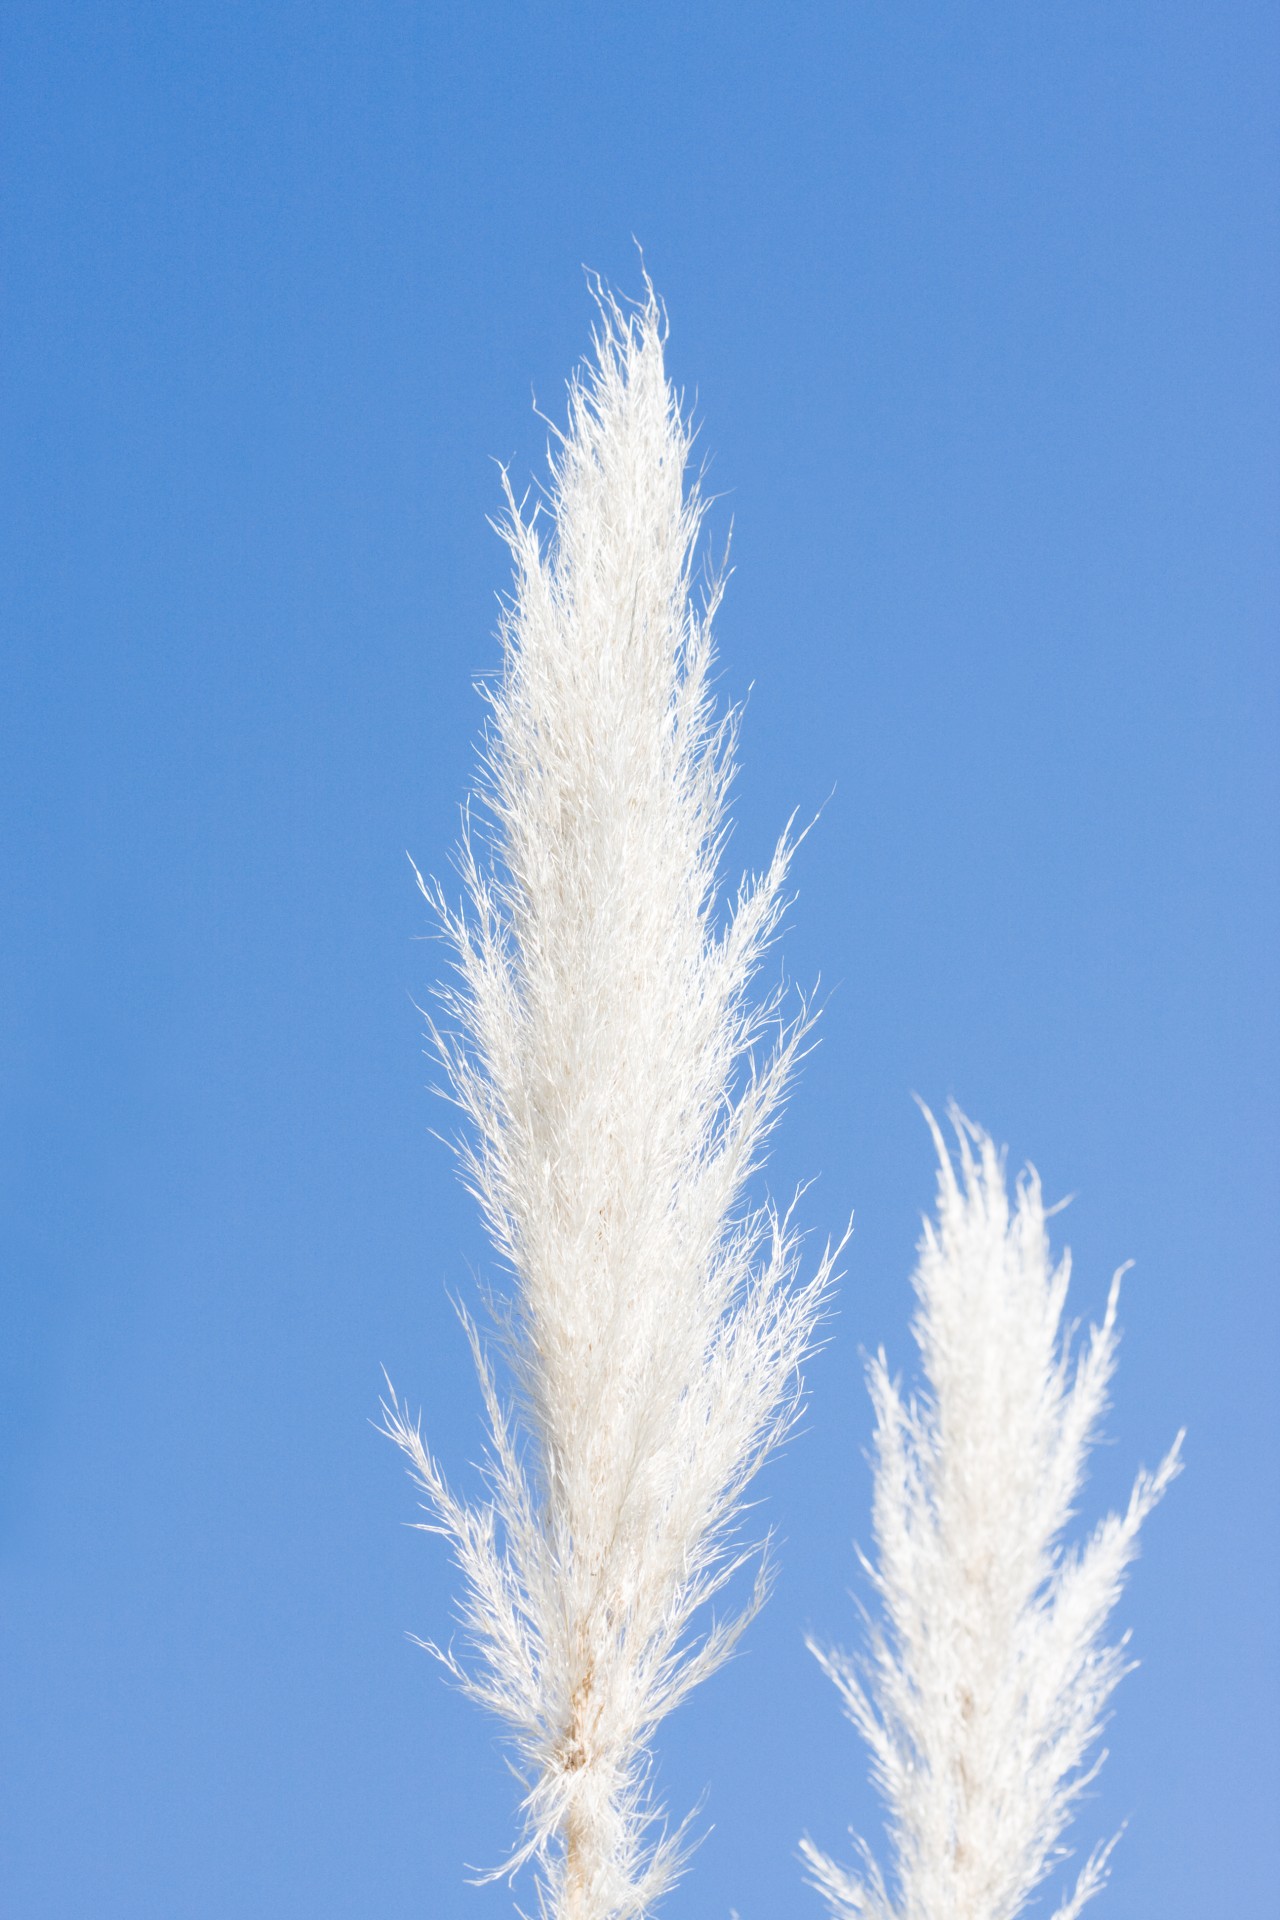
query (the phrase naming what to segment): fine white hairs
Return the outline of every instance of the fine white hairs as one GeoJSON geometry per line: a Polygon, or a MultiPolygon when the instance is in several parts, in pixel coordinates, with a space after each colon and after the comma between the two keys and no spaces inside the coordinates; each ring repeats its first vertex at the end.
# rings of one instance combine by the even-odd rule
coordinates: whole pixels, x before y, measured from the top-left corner
{"type": "Polygon", "coordinates": [[[802,1363],[831,1280],[831,1250],[802,1283],[792,1217],[745,1198],[811,1022],[756,982],[781,916],[793,838],[785,834],[766,870],[723,903],[718,883],[737,716],[715,714],[709,684],[718,578],[700,595],[693,574],[704,503],[687,473],[692,435],[664,369],[665,319],[651,291],[632,311],[600,292],[594,362],[570,384],[567,429],[555,439],[546,504],[526,513],[507,483],[503,532],[514,560],[515,586],[501,618],[502,672],[491,686],[480,795],[486,826],[465,831],[459,857],[467,904],[454,910],[434,884],[423,885],[451,948],[457,973],[431,1037],[467,1126],[460,1160],[508,1278],[494,1322],[509,1390],[468,1322],[491,1434],[481,1499],[460,1498],[393,1392],[385,1406],[387,1430],[407,1454],[429,1516],[425,1528],[447,1536],[462,1574],[467,1655],[441,1654],[468,1692],[507,1722],[525,1789],[522,1837],[503,1871],[536,1862],[541,1912],[555,1920],[638,1920],[679,1872],[683,1830],[667,1831],[649,1793],[650,1746],[659,1721],[728,1656],[766,1587],[763,1556],[741,1602],[722,1617],[706,1606],[754,1553],[736,1533],[746,1483],[795,1419],[802,1363]]]}
{"type": "MultiPolygon", "coordinates": [[[[1039,1179],[1028,1170],[1009,1196],[1003,1158],[986,1135],[952,1107],[959,1167],[926,1109],[939,1160],[937,1220],[925,1222],[914,1279],[917,1307],[913,1326],[927,1385],[922,1399],[904,1400],[880,1353],[868,1370],[876,1421],[873,1522],[878,1563],[866,1567],[883,1608],[865,1660],[812,1646],[871,1752],[874,1779],[886,1803],[896,1874],[892,1893],[865,1844],[860,1872],[842,1867],[806,1839],[802,1852],[836,1920],[1013,1920],[1062,1855],[1060,1836],[1102,1756],[1092,1757],[1107,1703],[1127,1665],[1125,1649],[1102,1638],[1144,1520],[1179,1468],[1180,1435],[1155,1473],[1140,1472],[1124,1512],[1107,1516],[1082,1545],[1065,1552],[1062,1544],[1116,1363],[1119,1274],[1113,1280],[1104,1317],[1072,1364],[1063,1318],[1070,1255],[1053,1264],[1039,1179]]],[[[1073,1920],[1104,1881],[1113,1839],[1095,1848],[1057,1909],[1056,1920],[1073,1920]]]]}

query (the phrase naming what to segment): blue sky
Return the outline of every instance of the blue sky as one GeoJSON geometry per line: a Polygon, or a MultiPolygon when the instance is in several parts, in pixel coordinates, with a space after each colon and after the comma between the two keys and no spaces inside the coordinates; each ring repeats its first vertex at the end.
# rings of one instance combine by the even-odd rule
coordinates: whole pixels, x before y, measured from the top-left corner
{"type": "Polygon", "coordinates": [[[959,1100],[1065,1196],[1079,1314],[1097,1313],[1113,1266],[1132,1257],[1116,1403],[1086,1501],[1093,1514],[1186,1423],[1188,1470],[1153,1520],[1121,1614],[1143,1664],[1118,1695],[1107,1765],[1076,1831],[1085,1844],[1129,1820],[1104,1907],[1114,1920],[1266,1911],[1277,1877],[1276,1008],[1277,19],[1263,4],[490,5],[11,5],[3,18],[3,570],[3,1340],[0,1344],[1,1906],[23,1920],[509,1914],[511,1894],[463,1881],[507,1846],[515,1794],[492,1729],[404,1638],[448,1632],[453,1581],[441,1550],[417,1534],[399,1461],[369,1427],[385,1363],[462,1476],[479,1445],[474,1388],[446,1296],[486,1262],[478,1226],[439,1144],[415,1007],[439,970],[404,853],[444,874],[472,761],[505,554],[489,529],[500,459],[535,473],[551,417],[592,323],[582,264],[636,289],[635,235],[671,314],[670,367],[695,404],[737,567],[721,622],[722,690],[748,702],[731,868],[757,860],[786,815],[826,807],[801,856],[786,966],[831,991],[823,1035],[776,1144],[773,1186],[818,1176],[803,1205],[817,1234],[857,1212],[837,1322],[814,1368],[806,1427],[762,1484],[781,1579],[744,1655],[666,1726],[661,1789],[711,1829],[669,1916],[818,1914],[793,1858],[797,1836],[878,1830],[863,1758],[801,1636],[855,1637],[853,1538],[868,1534],[864,1348],[909,1361],[907,1273],[932,1163],[911,1095],[959,1100]]]}

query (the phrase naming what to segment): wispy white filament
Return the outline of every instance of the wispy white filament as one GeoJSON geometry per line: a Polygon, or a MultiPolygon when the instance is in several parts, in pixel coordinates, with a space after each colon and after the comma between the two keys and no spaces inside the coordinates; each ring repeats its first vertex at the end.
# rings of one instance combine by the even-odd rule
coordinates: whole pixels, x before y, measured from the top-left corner
{"type": "MultiPolygon", "coordinates": [[[[1181,1435],[1155,1474],[1140,1472],[1124,1514],[1108,1516],[1079,1548],[1061,1548],[1116,1361],[1118,1274],[1103,1318],[1072,1365],[1062,1324],[1070,1256],[1052,1264],[1039,1179],[1029,1170],[1009,1197],[1003,1160],[988,1137],[953,1109],[958,1168],[929,1114],[940,1163],[937,1220],[925,1223],[914,1281],[918,1304],[913,1327],[928,1385],[923,1399],[904,1401],[880,1354],[868,1370],[876,1417],[873,1526],[878,1558],[870,1573],[884,1612],[865,1661],[813,1647],[871,1751],[874,1777],[886,1803],[897,1876],[892,1891],[864,1845],[862,1872],[850,1872],[805,1840],[811,1875],[838,1920],[1012,1920],[1063,1854],[1059,1844],[1076,1799],[1102,1759],[1090,1760],[1110,1694],[1126,1669],[1125,1649],[1102,1639],[1145,1517],[1177,1471],[1181,1435]]],[[[1112,1841],[1093,1851],[1055,1918],[1072,1920],[1103,1883],[1112,1841]]]]}
{"type": "Polygon", "coordinates": [[[559,1920],[624,1920],[647,1913],[678,1870],[681,1840],[656,1824],[645,1781],[654,1728],[688,1691],[726,1658],[764,1589],[727,1617],[694,1621],[745,1558],[732,1532],[746,1483],[794,1416],[800,1368],[829,1278],[829,1256],[808,1284],[796,1284],[797,1239],[788,1219],[743,1200],[796,1062],[808,1017],[783,1021],[777,995],[752,990],[781,913],[791,840],[724,912],[716,882],[733,761],[734,716],[716,719],[708,686],[717,585],[700,605],[690,574],[704,506],[686,476],[691,436],[664,371],[662,316],[652,296],[632,314],[603,297],[594,364],[570,386],[568,427],[553,453],[548,532],[506,492],[515,588],[502,620],[503,672],[491,689],[482,796],[492,825],[460,850],[468,905],[458,913],[426,887],[455,953],[457,979],[436,1044],[469,1127],[461,1163],[511,1281],[500,1315],[515,1398],[506,1407],[477,1336],[472,1337],[492,1435],[484,1501],[461,1501],[393,1394],[387,1428],[408,1454],[435,1529],[448,1536],[463,1574],[471,1658],[453,1667],[470,1693],[508,1722],[526,1785],[524,1838],[510,1865],[537,1858],[543,1911],[559,1920]]]}

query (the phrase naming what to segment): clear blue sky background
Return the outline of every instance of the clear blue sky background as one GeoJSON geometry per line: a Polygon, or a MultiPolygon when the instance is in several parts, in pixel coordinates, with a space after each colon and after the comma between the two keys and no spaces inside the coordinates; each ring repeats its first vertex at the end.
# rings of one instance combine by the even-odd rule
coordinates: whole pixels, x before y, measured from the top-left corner
{"type": "Polygon", "coordinates": [[[798,1835],[876,1829],[862,1755],[800,1637],[854,1637],[852,1537],[868,1532],[862,1346],[909,1361],[907,1273],[932,1161],[910,1094],[959,1099],[1072,1203],[1077,1312],[1097,1313],[1113,1266],[1132,1256],[1118,1397],[1087,1505],[1115,1499],[1185,1421],[1189,1470],[1155,1518],[1122,1611],[1143,1664],[1118,1696],[1109,1763],[1076,1831],[1085,1843],[1129,1820],[1105,1907],[1112,1920],[1263,1914],[1277,1886],[1276,1015],[1277,14],[1255,0],[791,4],[10,4],[0,30],[3,65],[3,1287],[0,1519],[4,1620],[0,1907],[15,1920],[305,1920],[510,1914],[508,1889],[466,1887],[463,1864],[501,1857],[516,1797],[493,1733],[404,1636],[448,1632],[453,1580],[437,1544],[407,1531],[411,1490],[370,1423],[385,1362],[463,1478],[480,1442],[472,1380],[446,1300],[485,1251],[442,1147],[414,1010],[439,967],[404,855],[445,873],[480,716],[471,679],[494,662],[496,456],[535,472],[552,415],[592,322],[581,263],[636,289],[635,234],[671,313],[671,369],[696,401],[738,564],[720,630],[725,695],[750,698],[732,863],[756,860],[787,813],[827,807],[801,858],[787,966],[833,989],[823,1035],[776,1147],[774,1186],[820,1175],[804,1206],[814,1230],[859,1222],[806,1427],[762,1489],[782,1541],[780,1585],[744,1656],[667,1725],[660,1782],[678,1813],[705,1791],[706,1838],[670,1920],[818,1914],[792,1857],[798,1835]]]}

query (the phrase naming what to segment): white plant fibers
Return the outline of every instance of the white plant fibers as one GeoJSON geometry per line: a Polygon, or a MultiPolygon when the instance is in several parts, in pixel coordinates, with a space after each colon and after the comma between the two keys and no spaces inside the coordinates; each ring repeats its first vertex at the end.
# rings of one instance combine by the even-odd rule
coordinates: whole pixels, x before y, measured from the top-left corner
{"type": "Polygon", "coordinates": [[[602,296],[594,364],[570,385],[568,427],[553,450],[548,532],[506,492],[515,584],[501,622],[503,673],[492,687],[481,796],[490,818],[483,845],[469,829],[459,858],[469,904],[457,913],[429,886],[457,968],[435,1043],[468,1126],[460,1160],[511,1282],[500,1303],[501,1342],[515,1388],[508,1408],[474,1330],[472,1338],[492,1436],[482,1502],[459,1499],[393,1394],[387,1429],[407,1453],[435,1529],[449,1538],[466,1586],[461,1608],[471,1657],[444,1656],[469,1693],[508,1723],[525,1789],[523,1839],[507,1866],[537,1860],[542,1911],[558,1920],[624,1920],[647,1913],[680,1869],[681,1833],[667,1833],[647,1791],[651,1739],[659,1721],[727,1656],[765,1590],[761,1566],[745,1604],[721,1619],[702,1612],[747,1556],[733,1531],[747,1481],[795,1417],[800,1369],[830,1279],[830,1253],[807,1284],[797,1283],[797,1238],[788,1218],[743,1199],[797,1060],[808,1017],[782,1018],[778,992],[756,993],[754,979],[779,922],[792,841],[785,835],[766,873],[742,884],[731,913],[720,908],[717,882],[736,717],[715,717],[709,689],[716,583],[701,605],[690,576],[704,505],[686,475],[691,436],[664,370],[662,315],[652,295],[632,313],[602,296]]]}
{"type": "MultiPolygon", "coordinates": [[[[864,1661],[813,1646],[871,1752],[874,1778],[886,1804],[896,1873],[892,1892],[864,1844],[860,1873],[839,1866],[807,1839],[802,1845],[812,1878],[839,1920],[1012,1920],[1065,1853],[1060,1842],[1076,1801],[1104,1756],[1093,1754],[1110,1694],[1127,1668],[1125,1649],[1102,1638],[1145,1518],[1179,1468],[1180,1435],[1156,1473],[1139,1473],[1124,1513],[1107,1516],[1081,1546],[1062,1547],[1116,1361],[1119,1274],[1113,1281],[1104,1318],[1072,1363],[1062,1319],[1071,1262],[1051,1260],[1039,1179],[1029,1170],[1009,1196],[1003,1160],[988,1137],[952,1108],[959,1167],[927,1112],[940,1161],[937,1220],[925,1222],[914,1280],[918,1306],[913,1325],[927,1385],[921,1399],[904,1400],[880,1353],[868,1370],[876,1418],[873,1523],[878,1563],[867,1567],[883,1609],[864,1661]]],[[[1112,1841],[1094,1849],[1055,1918],[1072,1920],[1104,1882],[1112,1841]]]]}

